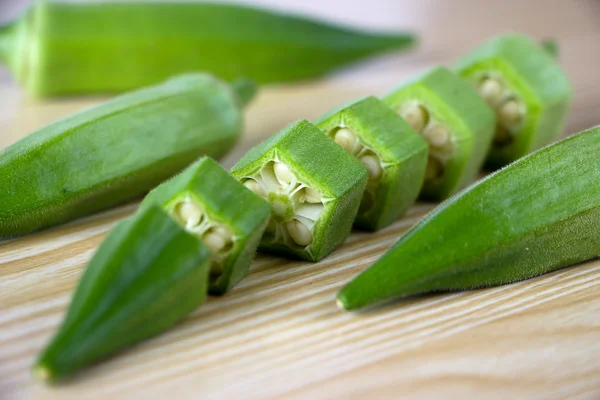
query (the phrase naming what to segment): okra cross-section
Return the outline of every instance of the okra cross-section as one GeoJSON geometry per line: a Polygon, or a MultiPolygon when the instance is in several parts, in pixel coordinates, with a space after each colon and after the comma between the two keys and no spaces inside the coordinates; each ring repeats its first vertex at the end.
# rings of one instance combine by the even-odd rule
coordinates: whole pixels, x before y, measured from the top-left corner
{"type": "Polygon", "coordinates": [[[324,135],[317,127],[305,120],[291,125],[247,153],[232,169],[232,174],[246,186],[269,201],[272,207],[270,222],[260,245],[260,250],[293,256],[310,261],[318,261],[333,251],[348,237],[367,183],[368,173],[361,163],[324,135]]]}
{"type": "Polygon", "coordinates": [[[427,161],[428,146],[426,141],[422,138],[390,107],[375,97],[367,97],[324,115],[315,124],[337,143],[354,156],[364,165],[370,175],[354,225],[363,229],[376,230],[385,227],[404,214],[417,197],[422,185],[427,161]]]}
{"type": "Polygon", "coordinates": [[[422,193],[423,198],[431,200],[442,200],[474,180],[489,150],[495,125],[495,117],[493,111],[481,98],[474,89],[457,75],[442,67],[435,67],[393,91],[384,97],[384,101],[400,114],[429,144],[429,156],[422,193]]]}
{"type": "Polygon", "coordinates": [[[41,355],[33,369],[34,375],[43,381],[54,381],[62,379],[89,365],[139,341],[160,333],[183,318],[206,300],[211,255],[209,249],[188,233],[158,206],[154,205],[128,219],[117,224],[100,246],[84,272],[60,329],[41,355]]]}
{"type": "Polygon", "coordinates": [[[212,263],[210,277],[210,292],[214,294],[222,294],[228,291],[246,275],[268,221],[271,209],[269,204],[235,179],[213,159],[206,157],[200,159],[178,175],[154,189],[145,199],[142,204],[142,209],[156,204],[160,205],[191,234],[202,240],[212,253],[212,263]]]}
{"type": "Polygon", "coordinates": [[[563,132],[571,94],[570,85],[566,76],[551,54],[544,48],[525,36],[516,34],[511,34],[498,37],[482,45],[459,61],[457,67],[459,74],[468,80],[494,110],[497,115],[497,125],[492,147],[487,162],[490,167],[501,167],[551,142],[563,132]]]}

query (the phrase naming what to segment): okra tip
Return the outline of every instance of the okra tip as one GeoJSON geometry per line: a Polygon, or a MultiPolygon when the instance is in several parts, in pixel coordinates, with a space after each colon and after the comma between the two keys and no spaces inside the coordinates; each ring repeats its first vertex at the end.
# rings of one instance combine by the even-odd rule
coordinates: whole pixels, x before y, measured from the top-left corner
{"type": "Polygon", "coordinates": [[[47,383],[53,380],[52,379],[53,375],[51,371],[47,366],[42,363],[38,363],[32,368],[31,373],[34,379],[39,382],[46,383],[47,383]]]}
{"type": "Polygon", "coordinates": [[[557,41],[553,38],[546,38],[546,39],[541,40],[540,45],[546,52],[549,55],[554,59],[557,59],[559,54],[559,46],[557,41]]]}
{"type": "Polygon", "coordinates": [[[258,86],[255,81],[246,77],[241,77],[234,80],[231,84],[232,89],[235,91],[239,99],[243,106],[247,106],[254,97],[258,90],[258,86]]]}

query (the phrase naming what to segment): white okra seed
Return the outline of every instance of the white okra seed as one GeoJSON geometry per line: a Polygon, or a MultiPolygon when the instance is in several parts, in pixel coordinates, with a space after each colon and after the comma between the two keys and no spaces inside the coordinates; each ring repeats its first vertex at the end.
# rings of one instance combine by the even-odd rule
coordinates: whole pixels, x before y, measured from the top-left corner
{"type": "Polygon", "coordinates": [[[366,155],[362,157],[361,156],[360,160],[367,170],[369,174],[369,179],[373,180],[377,180],[381,176],[382,170],[381,165],[377,156],[373,155],[366,155]]]}
{"type": "Polygon", "coordinates": [[[521,115],[520,109],[519,105],[516,100],[512,99],[507,101],[499,107],[498,113],[500,121],[506,126],[510,126],[516,123],[520,119],[521,115]]]}
{"type": "Polygon", "coordinates": [[[418,132],[421,132],[427,123],[429,118],[427,110],[423,107],[417,104],[410,104],[402,109],[400,114],[413,129],[418,132]]]}
{"type": "Polygon", "coordinates": [[[212,229],[207,231],[202,238],[207,247],[214,253],[218,253],[225,247],[227,243],[227,239],[216,229],[212,229]]]}
{"type": "Polygon", "coordinates": [[[293,181],[294,177],[293,173],[290,170],[286,164],[279,162],[275,162],[273,168],[277,181],[283,186],[287,186],[293,181]]]}
{"type": "Polygon", "coordinates": [[[262,197],[263,197],[267,196],[263,188],[256,180],[252,179],[246,179],[248,180],[244,181],[244,186],[251,190],[258,195],[262,197]]]}
{"type": "Polygon", "coordinates": [[[309,245],[312,241],[312,234],[309,228],[304,225],[301,221],[295,219],[285,223],[286,228],[291,237],[295,243],[301,246],[305,246],[309,245]]]}
{"type": "Polygon", "coordinates": [[[450,136],[446,128],[440,125],[436,124],[428,127],[423,132],[423,136],[430,145],[434,147],[443,147],[448,143],[450,136]]]}
{"type": "Polygon", "coordinates": [[[483,80],[478,89],[481,96],[489,103],[493,104],[498,101],[502,93],[502,87],[501,83],[494,79],[488,78],[483,80]]]}
{"type": "Polygon", "coordinates": [[[361,145],[359,140],[353,132],[346,128],[341,128],[336,131],[334,137],[334,141],[339,145],[352,154],[356,154],[360,149],[361,145]]]}
{"type": "Polygon", "coordinates": [[[176,206],[176,212],[183,222],[189,227],[193,227],[199,225],[202,219],[202,214],[201,210],[192,203],[186,200],[176,206]]]}
{"type": "Polygon", "coordinates": [[[304,198],[306,202],[311,203],[319,203],[322,201],[322,197],[320,193],[312,188],[306,187],[304,190],[305,194],[304,198]]]}

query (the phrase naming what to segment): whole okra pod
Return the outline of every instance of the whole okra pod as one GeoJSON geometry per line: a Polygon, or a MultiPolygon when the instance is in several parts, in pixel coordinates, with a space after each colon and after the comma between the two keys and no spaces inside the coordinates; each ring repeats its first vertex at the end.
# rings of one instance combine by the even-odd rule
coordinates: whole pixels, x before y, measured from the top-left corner
{"type": "Polygon", "coordinates": [[[484,44],[460,60],[457,65],[458,72],[476,87],[481,95],[497,114],[497,124],[493,144],[487,162],[489,167],[501,167],[551,142],[563,132],[571,96],[571,89],[567,78],[555,59],[556,43],[549,41],[540,46],[524,35],[510,34],[498,37],[484,44]]]}
{"type": "Polygon", "coordinates": [[[422,186],[427,163],[428,145],[394,110],[375,97],[367,97],[332,111],[318,119],[315,124],[337,143],[354,156],[363,164],[369,173],[369,178],[355,223],[357,227],[370,230],[378,230],[390,224],[406,212],[416,199],[422,186]]]}
{"type": "Polygon", "coordinates": [[[349,234],[366,186],[368,174],[362,164],[327,137],[316,127],[306,120],[291,125],[251,150],[232,168],[232,174],[251,190],[268,200],[272,207],[270,222],[262,239],[259,250],[267,251],[295,257],[310,261],[317,261],[329,254],[344,242],[349,234]]]}
{"type": "Polygon", "coordinates": [[[405,83],[384,97],[384,101],[399,113],[429,143],[429,157],[422,194],[423,198],[431,200],[443,200],[470,183],[476,178],[490,147],[495,125],[495,116],[491,109],[470,86],[457,75],[445,68],[439,67],[430,70],[405,83]]]}
{"type": "Polygon", "coordinates": [[[461,290],[504,284],[532,277],[600,256],[600,131],[598,126],[533,153],[482,180],[439,206],[401,238],[392,248],[373,265],[353,280],[338,293],[338,302],[344,309],[356,309],[389,299],[434,291],[461,290]]]}
{"type": "Polygon", "coordinates": [[[193,71],[210,72],[226,80],[247,76],[261,83],[296,80],[317,77],[335,68],[383,51],[406,48],[414,42],[413,35],[400,33],[381,34],[354,30],[300,17],[290,16],[237,5],[207,4],[188,2],[87,2],[78,4],[53,1],[37,1],[19,20],[0,28],[0,60],[12,71],[16,80],[32,94],[39,96],[102,92],[119,92],[153,84],[173,75],[193,71]]]}
{"type": "Polygon", "coordinates": [[[243,125],[243,104],[252,97],[254,85],[250,82],[243,80],[237,82],[235,88],[207,74],[192,74],[171,79],[162,84],[127,94],[49,125],[0,152],[0,239],[25,234],[114,206],[141,196],[160,183],[183,169],[201,155],[220,157],[233,147],[241,133],[243,125]]]}

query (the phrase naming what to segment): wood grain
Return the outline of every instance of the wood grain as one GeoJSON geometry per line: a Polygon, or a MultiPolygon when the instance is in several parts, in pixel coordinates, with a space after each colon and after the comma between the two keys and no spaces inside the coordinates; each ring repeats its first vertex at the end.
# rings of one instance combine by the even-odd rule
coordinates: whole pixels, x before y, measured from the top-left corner
{"type": "MultiPolygon", "coordinates": [[[[169,398],[281,399],[385,398],[600,399],[600,261],[596,260],[523,282],[484,290],[428,296],[398,302],[364,313],[344,313],[335,308],[334,295],[345,282],[368,266],[435,205],[418,203],[404,218],[375,235],[355,231],[343,247],[322,262],[311,264],[262,255],[255,260],[249,276],[227,296],[212,299],[187,319],[163,335],[143,343],[83,373],[67,385],[48,389],[32,382],[28,370],[35,357],[57,327],[84,266],[108,230],[137,207],[133,204],[0,245],[0,399],[169,398]]],[[[234,152],[223,161],[227,167],[252,146],[295,119],[314,118],[338,103],[368,94],[381,94],[420,69],[439,63],[449,63],[484,37],[513,27],[539,37],[557,34],[561,43],[563,63],[573,81],[575,94],[567,132],[572,133],[600,123],[600,52],[600,27],[597,23],[600,11],[594,2],[539,2],[480,2],[458,1],[452,3],[429,0],[406,11],[421,17],[410,21],[400,18],[399,27],[407,24],[423,32],[423,48],[410,56],[391,55],[347,70],[324,81],[266,88],[248,111],[247,134],[234,152]],[[442,25],[444,14],[459,27],[442,25]]],[[[0,147],[5,147],[31,131],[62,116],[103,100],[93,98],[38,102],[25,97],[11,82],[0,82],[0,147]]],[[[344,8],[343,16],[349,23],[357,13],[344,8]]],[[[382,17],[393,28],[393,14],[382,17]]],[[[307,7],[316,9],[317,2],[307,2],[307,7]]],[[[402,10],[395,2],[388,10],[402,10]]]]}

